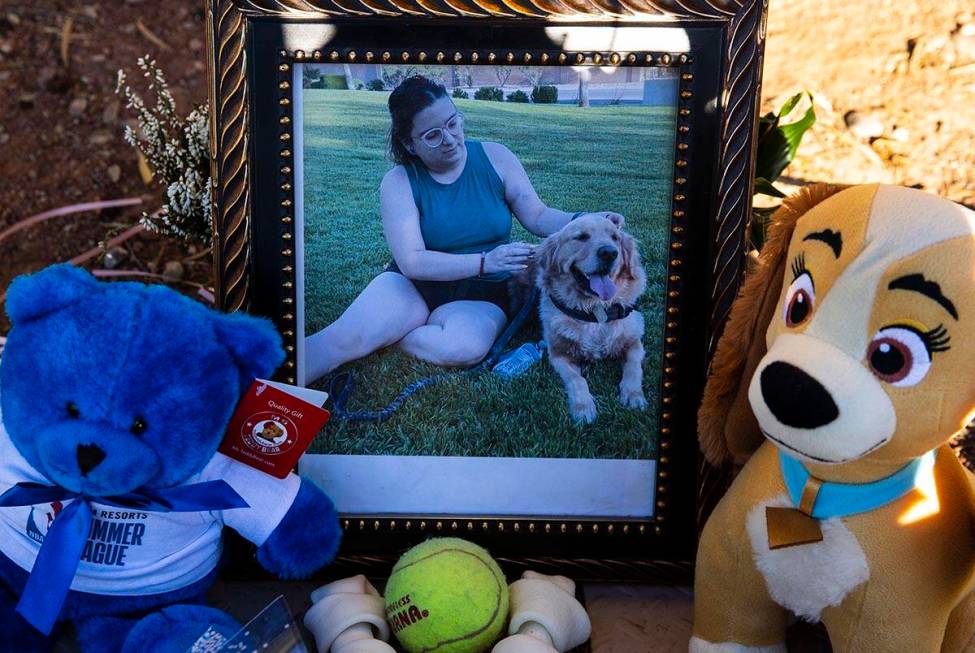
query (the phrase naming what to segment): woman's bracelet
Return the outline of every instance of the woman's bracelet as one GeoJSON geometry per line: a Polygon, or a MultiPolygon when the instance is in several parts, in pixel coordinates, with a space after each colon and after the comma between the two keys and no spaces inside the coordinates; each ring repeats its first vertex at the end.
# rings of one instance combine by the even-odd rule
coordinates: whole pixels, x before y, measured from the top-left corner
{"type": "Polygon", "coordinates": [[[486,252],[482,251],[480,254],[480,259],[478,277],[483,277],[485,270],[486,252]]]}

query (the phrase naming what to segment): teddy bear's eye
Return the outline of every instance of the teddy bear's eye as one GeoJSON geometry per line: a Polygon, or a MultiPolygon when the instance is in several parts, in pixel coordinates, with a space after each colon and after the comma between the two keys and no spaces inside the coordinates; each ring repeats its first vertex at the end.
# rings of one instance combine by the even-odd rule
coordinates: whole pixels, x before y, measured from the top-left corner
{"type": "Polygon", "coordinates": [[[76,404],[69,400],[66,404],[66,411],[69,417],[76,419],[80,417],[80,412],[76,404]]]}
{"type": "Polygon", "coordinates": [[[132,423],[129,430],[135,435],[139,435],[145,432],[147,428],[147,424],[143,417],[137,417],[132,423]]]}

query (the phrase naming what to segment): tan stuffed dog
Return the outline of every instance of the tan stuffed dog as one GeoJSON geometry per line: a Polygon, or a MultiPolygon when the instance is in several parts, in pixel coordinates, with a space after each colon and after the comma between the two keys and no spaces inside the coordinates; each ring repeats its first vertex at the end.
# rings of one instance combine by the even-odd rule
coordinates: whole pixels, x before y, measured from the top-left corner
{"type": "Polygon", "coordinates": [[[975,214],[959,205],[916,190],[890,186],[817,186],[803,190],[780,208],[756,272],[746,281],[718,347],[699,418],[702,448],[711,462],[750,458],[704,528],[697,557],[692,652],[785,651],[785,629],[792,616],[825,623],[834,651],[968,651],[975,626],[975,604],[972,599],[975,552],[973,479],[946,444],[975,414],[975,214]]]}

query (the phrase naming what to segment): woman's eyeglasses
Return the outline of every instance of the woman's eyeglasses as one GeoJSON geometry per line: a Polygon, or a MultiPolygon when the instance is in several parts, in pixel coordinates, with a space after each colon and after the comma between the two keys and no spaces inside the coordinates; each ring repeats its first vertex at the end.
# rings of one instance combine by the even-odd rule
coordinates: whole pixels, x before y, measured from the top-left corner
{"type": "Polygon", "coordinates": [[[459,111],[454,114],[444,123],[443,127],[438,127],[427,130],[417,137],[423,144],[432,149],[441,146],[444,140],[445,132],[449,132],[452,136],[457,137],[462,133],[464,122],[464,115],[459,111]]]}

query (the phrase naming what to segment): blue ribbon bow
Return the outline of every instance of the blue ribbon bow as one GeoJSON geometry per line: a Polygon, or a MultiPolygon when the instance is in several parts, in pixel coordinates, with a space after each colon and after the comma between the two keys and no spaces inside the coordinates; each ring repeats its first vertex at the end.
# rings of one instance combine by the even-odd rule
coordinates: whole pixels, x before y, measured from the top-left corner
{"type": "Polygon", "coordinates": [[[46,635],[50,634],[63,605],[80,561],[89,534],[92,521],[91,502],[117,507],[156,512],[196,512],[249,507],[242,497],[225,481],[218,480],[164,489],[146,490],[107,497],[95,497],[71,491],[61,487],[27,482],[18,483],[0,496],[0,507],[25,506],[75,499],[62,510],[53,521],[45,537],[16,609],[29,623],[46,635]]]}

